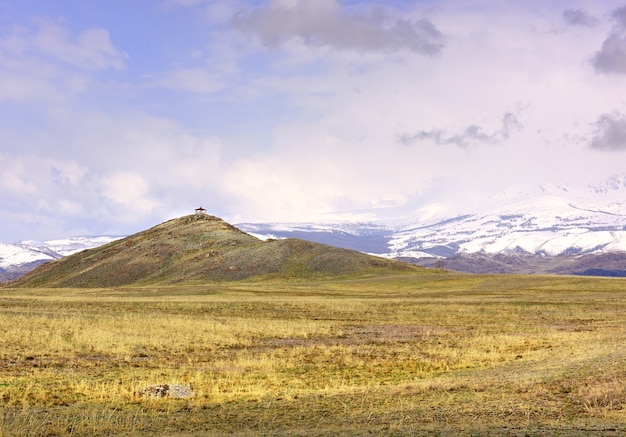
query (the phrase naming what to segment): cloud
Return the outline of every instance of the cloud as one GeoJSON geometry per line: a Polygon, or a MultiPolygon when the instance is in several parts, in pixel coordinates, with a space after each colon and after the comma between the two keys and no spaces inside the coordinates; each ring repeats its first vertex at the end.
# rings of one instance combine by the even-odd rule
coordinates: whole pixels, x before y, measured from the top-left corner
{"type": "Polygon", "coordinates": [[[201,68],[179,68],[166,73],[151,82],[150,85],[191,92],[196,93],[204,94],[216,92],[222,88],[223,84],[221,80],[213,74],[206,70],[201,68]]]}
{"type": "Polygon", "coordinates": [[[3,71],[0,67],[0,82],[3,86],[0,86],[0,101],[30,101],[55,100],[61,99],[63,95],[57,88],[54,83],[45,77],[38,77],[38,72],[26,72],[23,74],[13,71],[3,71]]]}
{"type": "MultiPolygon", "coordinates": [[[[38,216],[62,218],[63,223],[56,225],[63,228],[58,235],[74,235],[75,229],[91,228],[80,233],[126,233],[175,216],[172,211],[190,212],[201,203],[208,207],[217,203],[221,190],[220,182],[222,174],[219,168],[219,140],[211,135],[194,134],[169,119],[131,111],[121,111],[115,114],[106,114],[89,110],[80,112],[65,110],[54,113],[47,131],[37,116],[39,129],[13,130],[5,126],[0,129],[0,134],[15,153],[3,155],[0,151],[0,196],[4,201],[1,210],[27,210],[38,216]]],[[[18,238],[35,238],[38,230],[23,229],[18,238]]]]}
{"type": "Polygon", "coordinates": [[[91,77],[95,72],[112,69],[121,70],[125,68],[128,55],[115,48],[106,29],[91,28],[74,35],[64,26],[57,21],[37,18],[24,25],[17,25],[0,28],[0,101],[37,101],[39,105],[44,101],[57,103],[85,90],[89,85],[91,77]]]}
{"type": "Polygon", "coordinates": [[[66,28],[53,21],[39,20],[39,29],[30,42],[33,48],[38,50],[47,55],[82,69],[93,70],[115,69],[120,70],[124,68],[128,55],[116,49],[113,45],[108,32],[100,28],[93,28],[83,31],[74,38],[66,28]]]}
{"type": "Polygon", "coordinates": [[[616,23],[616,25],[624,29],[626,28],[626,6],[622,6],[622,7],[614,9],[611,13],[611,17],[613,18],[616,23]]]}
{"type": "Polygon", "coordinates": [[[24,226],[25,220],[2,219],[4,239],[76,235],[74,228],[83,233],[131,233],[202,205],[229,221],[310,219],[333,214],[398,217],[429,209],[431,204],[453,207],[512,184],[570,180],[623,170],[615,154],[598,151],[623,150],[626,89],[619,86],[622,76],[600,77],[586,63],[597,51],[598,71],[625,71],[619,64],[626,38],[626,9],[608,10],[614,7],[514,2],[446,2],[334,0],[160,0],[150,5],[128,9],[128,20],[115,20],[117,12],[110,8],[94,23],[92,11],[54,7],[64,19],[5,17],[0,30],[0,96],[2,150],[0,154],[0,217],[9,217],[4,211],[25,211],[57,224],[24,226]],[[137,39],[137,19],[144,24],[137,39]],[[567,27],[569,31],[541,31],[567,27]]]}
{"type": "Polygon", "coordinates": [[[592,139],[590,143],[590,148],[603,151],[619,151],[626,150],[626,117],[620,113],[615,113],[611,114],[602,114],[595,123],[595,131],[592,139]]]}
{"type": "Polygon", "coordinates": [[[7,196],[25,196],[34,194],[38,191],[36,185],[32,182],[29,169],[22,159],[11,159],[0,155],[0,162],[2,165],[2,170],[0,170],[0,192],[5,191],[7,196]]]}
{"type": "Polygon", "coordinates": [[[80,165],[74,161],[57,161],[52,164],[50,169],[52,176],[52,178],[55,183],[63,185],[78,186],[82,179],[88,172],[87,168],[80,165]]]}
{"type": "Polygon", "coordinates": [[[626,74],[626,35],[622,35],[617,33],[612,33],[604,41],[600,50],[595,55],[592,60],[592,64],[597,73],[605,73],[626,74]]]}
{"type": "Polygon", "coordinates": [[[575,26],[594,27],[599,22],[594,17],[590,15],[582,9],[568,9],[563,12],[562,16],[564,20],[568,25],[575,26]]]}
{"type": "Polygon", "coordinates": [[[481,144],[495,144],[509,138],[512,133],[522,127],[521,123],[513,113],[507,113],[503,116],[501,128],[491,133],[486,133],[482,127],[477,125],[471,125],[467,127],[460,133],[452,134],[448,134],[446,130],[440,129],[425,131],[421,131],[415,134],[401,134],[398,138],[401,143],[408,146],[414,143],[429,140],[438,145],[454,145],[463,148],[467,148],[481,144]]]}
{"type": "Polygon", "coordinates": [[[328,46],[343,50],[390,52],[406,49],[419,54],[432,56],[440,53],[444,46],[444,36],[428,19],[413,20],[395,17],[381,8],[376,9],[368,14],[349,13],[337,0],[274,0],[268,5],[234,15],[233,24],[242,32],[257,36],[266,47],[275,48],[292,39],[298,39],[309,46],[328,46]]]}
{"type": "Polygon", "coordinates": [[[162,4],[164,7],[179,6],[185,7],[194,6],[206,3],[211,0],[164,0],[162,4]]]}
{"type": "Polygon", "coordinates": [[[611,16],[614,21],[615,25],[612,31],[604,41],[599,51],[598,50],[591,60],[592,65],[596,72],[608,74],[626,74],[626,6],[611,11],[611,16]]]}
{"type": "Polygon", "coordinates": [[[150,213],[159,202],[149,197],[149,186],[147,182],[141,175],[130,172],[116,172],[103,178],[101,182],[102,192],[105,197],[122,206],[130,215],[138,213],[143,215],[150,213]]]}

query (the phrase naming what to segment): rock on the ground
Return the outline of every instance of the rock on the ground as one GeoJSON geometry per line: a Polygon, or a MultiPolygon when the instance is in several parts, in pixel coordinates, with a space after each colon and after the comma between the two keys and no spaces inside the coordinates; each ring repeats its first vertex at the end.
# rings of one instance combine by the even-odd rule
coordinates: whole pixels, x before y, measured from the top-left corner
{"type": "Polygon", "coordinates": [[[191,384],[187,385],[179,384],[155,384],[144,388],[139,391],[139,395],[142,397],[155,398],[160,398],[183,399],[191,398],[196,396],[196,394],[193,390],[191,384]]]}

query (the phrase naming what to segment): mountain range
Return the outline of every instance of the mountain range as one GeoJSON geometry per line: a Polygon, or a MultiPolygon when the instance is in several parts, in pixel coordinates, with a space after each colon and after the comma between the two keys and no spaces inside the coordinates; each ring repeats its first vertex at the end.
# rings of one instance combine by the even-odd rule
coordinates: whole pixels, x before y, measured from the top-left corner
{"type": "MultiPolygon", "coordinates": [[[[239,224],[241,228],[261,238],[283,238],[293,236],[364,251],[381,256],[409,261],[426,266],[442,266],[454,270],[473,273],[537,273],[590,274],[626,276],[626,265],[620,254],[626,252],[626,176],[614,176],[600,184],[575,187],[564,185],[519,186],[498,193],[486,201],[475,205],[464,205],[438,215],[418,216],[403,225],[389,226],[356,223],[348,224],[239,224]]],[[[436,204],[430,210],[437,210],[436,204]]]]}
{"type": "MultiPolygon", "coordinates": [[[[599,184],[520,186],[501,191],[483,202],[443,209],[436,205],[423,209],[421,213],[400,223],[239,223],[237,228],[262,240],[295,238],[358,251],[383,257],[402,260],[429,267],[439,267],[471,273],[545,273],[626,276],[626,175],[611,177],[599,184]]],[[[77,237],[40,243],[29,241],[12,244],[0,244],[0,281],[14,279],[37,265],[81,250],[110,242],[122,237],[105,236],[101,237],[77,237]]]]}

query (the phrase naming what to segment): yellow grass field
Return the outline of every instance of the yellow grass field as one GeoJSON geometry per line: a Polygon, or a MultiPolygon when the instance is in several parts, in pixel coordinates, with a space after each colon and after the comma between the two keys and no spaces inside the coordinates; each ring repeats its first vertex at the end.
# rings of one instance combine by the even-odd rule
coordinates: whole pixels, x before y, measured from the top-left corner
{"type": "Polygon", "coordinates": [[[237,282],[157,287],[127,287],[103,289],[0,289],[0,436],[246,435],[488,435],[545,436],[624,435],[626,428],[626,281],[618,279],[534,276],[480,276],[434,273],[333,281],[237,282]],[[146,398],[139,395],[142,388],[159,384],[191,384],[197,396],[190,399],[146,398]]]}

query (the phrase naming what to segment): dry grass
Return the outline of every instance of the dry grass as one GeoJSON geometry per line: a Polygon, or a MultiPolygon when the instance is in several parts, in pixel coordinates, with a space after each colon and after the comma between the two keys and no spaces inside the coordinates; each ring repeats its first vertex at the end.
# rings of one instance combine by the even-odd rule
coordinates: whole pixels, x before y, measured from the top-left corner
{"type": "Polygon", "coordinates": [[[436,275],[319,282],[244,282],[189,286],[101,289],[0,289],[0,435],[361,435],[372,434],[401,435],[618,435],[626,431],[626,315],[622,280],[551,277],[436,275]],[[137,395],[142,388],[155,383],[191,383],[198,396],[187,400],[147,400],[137,395]]]}

